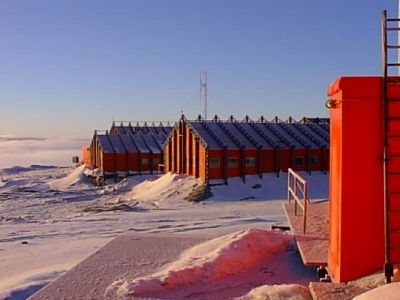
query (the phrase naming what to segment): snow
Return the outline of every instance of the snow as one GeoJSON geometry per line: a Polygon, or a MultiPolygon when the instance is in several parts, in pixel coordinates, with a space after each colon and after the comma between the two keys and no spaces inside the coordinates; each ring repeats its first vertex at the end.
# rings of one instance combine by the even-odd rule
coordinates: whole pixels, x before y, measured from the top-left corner
{"type": "Polygon", "coordinates": [[[87,178],[85,178],[84,173],[86,169],[86,165],[81,165],[74,170],[67,176],[63,178],[57,179],[50,182],[49,181],[49,185],[52,189],[57,190],[65,190],[72,186],[79,184],[86,183],[88,182],[87,178]]]}
{"type": "Polygon", "coordinates": [[[269,259],[275,254],[283,252],[293,238],[291,236],[269,231],[257,229],[247,229],[210,240],[194,247],[182,253],[181,257],[166,268],[146,278],[139,278],[132,282],[125,282],[119,288],[119,293],[121,296],[157,292],[164,289],[171,289],[186,285],[198,283],[207,284],[219,281],[232,275],[248,271],[269,259]]]}
{"type": "Polygon", "coordinates": [[[130,192],[128,192],[124,198],[127,201],[138,201],[157,205],[164,204],[170,200],[176,203],[176,197],[183,199],[188,196],[191,191],[202,184],[199,179],[176,174],[169,173],[154,180],[146,180],[143,182],[134,186],[130,192]]]}
{"type": "MultiPolygon", "coordinates": [[[[211,187],[209,199],[198,203],[183,201],[184,197],[200,184],[197,179],[174,174],[133,176],[119,182],[109,179],[105,187],[96,187],[85,180],[83,167],[74,169],[69,168],[32,166],[21,168],[8,168],[1,171],[4,180],[0,188],[0,290],[0,298],[21,299],[53,280],[96,251],[112,239],[124,232],[155,234],[180,234],[220,236],[252,228],[257,229],[266,229],[273,225],[286,225],[287,221],[282,208],[282,203],[286,198],[287,175],[283,174],[278,178],[273,174],[264,174],[263,179],[253,176],[247,176],[245,184],[239,179],[230,179],[228,185],[216,186],[211,187]],[[253,188],[257,182],[262,187],[253,188]]],[[[266,268],[274,270],[274,277],[261,271],[251,271],[236,281],[234,285],[245,284],[266,284],[264,276],[269,275],[267,284],[296,283],[307,285],[310,280],[310,275],[298,274],[294,277],[279,266],[285,265],[288,270],[296,264],[295,270],[301,268],[291,258],[296,252],[285,252],[277,255],[281,258],[269,261],[266,268]]],[[[309,175],[301,173],[311,184],[310,196],[313,200],[327,197],[328,176],[321,173],[313,173],[309,175]]],[[[244,289],[243,295],[249,291],[244,289]]],[[[197,288],[204,289],[204,285],[197,288]]]]}
{"type": "Polygon", "coordinates": [[[400,297],[400,282],[396,282],[394,283],[388,284],[378,287],[358,296],[354,297],[354,300],[373,300],[377,299],[394,300],[398,300],[400,297]]]}
{"type": "Polygon", "coordinates": [[[236,298],[235,300],[311,300],[312,298],[310,292],[308,288],[304,286],[296,284],[283,284],[281,285],[265,285],[256,288],[252,290],[244,296],[236,298]]]}

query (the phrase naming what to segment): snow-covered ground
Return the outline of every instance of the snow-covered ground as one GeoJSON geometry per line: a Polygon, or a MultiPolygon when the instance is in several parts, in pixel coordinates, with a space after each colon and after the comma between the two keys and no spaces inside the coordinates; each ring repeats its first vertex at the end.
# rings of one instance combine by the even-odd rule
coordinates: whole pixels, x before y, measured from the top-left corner
{"type": "MultiPolygon", "coordinates": [[[[151,175],[136,176],[117,182],[109,179],[105,187],[96,187],[83,175],[86,171],[82,166],[76,169],[36,166],[26,168],[10,168],[1,170],[0,187],[0,271],[0,299],[9,296],[9,299],[23,299],[44,285],[57,277],[100,248],[117,235],[128,231],[147,233],[186,233],[219,236],[245,230],[249,228],[267,229],[272,225],[287,225],[282,208],[282,202],[286,197],[287,175],[283,174],[278,178],[273,174],[265,174],[263,179],[253,176],[248,176],[245,183],[240,179],[229,179],[229,185],[212,186],[210,199],[197,203],[182,200],[201,183],[197,179],[178,175],[168,174],[163,176],[151,175]]],[[[313,200],[326,199],[328,190],[328,175],[313,172],[311,176],[301,173],[310,183],[310,196],[313,200]]],[[[288,285],[288,289],[292,289],[301,293],[301,287],[288,285]]],[[[282,288],[274,287],[275,293],[283,293],[282,288]]],[[[253,296],[248,295],[242,299],[249,299],[253,296]]],[[[264,289],[260,289],[251,295],[259,293],[264,289]]]]}

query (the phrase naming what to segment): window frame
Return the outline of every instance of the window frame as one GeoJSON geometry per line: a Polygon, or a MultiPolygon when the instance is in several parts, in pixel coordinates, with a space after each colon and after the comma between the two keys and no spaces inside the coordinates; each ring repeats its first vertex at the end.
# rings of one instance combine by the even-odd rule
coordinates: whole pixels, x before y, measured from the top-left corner
{"type": "Polygon", "coordinates": [[[228,157],[227,162],[227,168],[231,169],[238,168],[238,163],[239,161],[237,157],[228,157]]]}
{"type": "Polygon", "coordinates": [[[209,159],[209,168],[212,169],[217,169],[221,167],[221,159],[219,158],[215,158],[213,157],[209,159]]]}
{"type": "Polygon", "coordinates": [[[255,157],[245,157],[245,167],[248,168],[254,168],[256,165],[256,161],[255,157]],[[250,164],[249,165],[249,160],[252,163],[250,164]]]}
{"type": "Polygon", "coordinates": [[[296,166],[304,166],[305,162],[304,156],[295,156],[293,159],[293,165],[296,166]],[[301,159],[301,163],[298,163],[300,159],[301,159]]]}

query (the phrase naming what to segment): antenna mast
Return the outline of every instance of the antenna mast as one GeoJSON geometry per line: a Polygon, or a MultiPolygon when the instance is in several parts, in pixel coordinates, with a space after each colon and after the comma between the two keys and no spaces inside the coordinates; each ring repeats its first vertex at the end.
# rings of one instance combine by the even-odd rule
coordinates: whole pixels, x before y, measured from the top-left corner
{"type": "Polygon", "coordinates": [[[200,75],[200,99],[203,103],[204,101],[204,120],[207,120],[207,72],[202,72],[201,70],[200,75]]]}

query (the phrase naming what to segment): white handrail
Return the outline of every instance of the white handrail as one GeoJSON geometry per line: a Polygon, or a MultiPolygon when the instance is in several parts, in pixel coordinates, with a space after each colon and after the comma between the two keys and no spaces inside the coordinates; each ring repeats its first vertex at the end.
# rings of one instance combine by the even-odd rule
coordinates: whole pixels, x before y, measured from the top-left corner
{"type": "Polygon", "coordinates": [[[306,232],[306,230],[307,204],[309,202],[308,193],[308,185],[307,181],[290,168],[288,170],[288,202],[290,203],[293,197],[295,208],[295,215],[297,215],[297,206],[301,207],[303,211],[303,233],[304,235],[306,232]]]}

